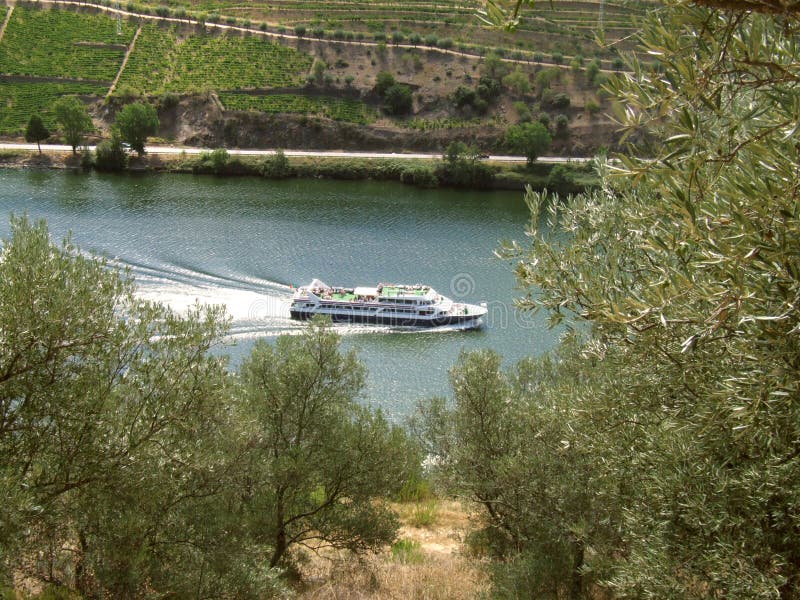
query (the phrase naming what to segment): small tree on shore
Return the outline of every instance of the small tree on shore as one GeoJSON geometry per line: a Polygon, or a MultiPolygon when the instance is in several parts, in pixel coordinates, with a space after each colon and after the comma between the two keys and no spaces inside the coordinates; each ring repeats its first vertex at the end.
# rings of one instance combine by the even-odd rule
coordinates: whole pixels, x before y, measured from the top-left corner
{"type": "Polygon", "coordinates": [[[145,151],[145,144],[147,137],[155,134],[159,126],[159,122],[155,108],[151,104],[139,103],[135,103],[125,106],[117,115],[114,126],[122,141],[127,142],[140,157],[145,151]]]}
{"type": "Polygon", "coordinates": [[[539,122],[533,123],[524,123],[512,126],[506,131],[505,138],[506,144],[514,151],[519,152],[526,156],[529,165],[533,164],[540,155],[548,149],[552,140],[547,128],[539,122]]]}
{"type": "Polygon", "coordinates": [[[72,148],[73,154],[77,154],[77,146],[81,144],[84,134],[92,128],[92,122],[84,104],[76,96],[63,96],[53,105],[53,111],[56,122],[61,126],[65,140],[72,148]]]}
{"type": "Polygon", "coordinates": [[[37,143],[39,154],[42,154],[40,142],[47,139],[50,135],[50,133],[43,123],[41,117],[38,115],[32,115],[30,118],[25,131],[25,138],[28,143],[37,143]]]}

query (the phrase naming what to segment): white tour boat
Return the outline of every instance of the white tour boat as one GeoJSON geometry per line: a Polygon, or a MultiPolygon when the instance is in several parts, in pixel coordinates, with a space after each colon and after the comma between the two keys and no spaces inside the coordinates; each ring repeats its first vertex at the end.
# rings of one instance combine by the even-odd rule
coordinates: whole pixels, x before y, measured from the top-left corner
{"type": "Polygon", "coordinates": [[[290,310],[291,319],[305,320],[317,315],[325,315],[335,322],[344,322],[402,326],[438,326],[452,324],[471,324],[478,327],[480,318],[488,312],[485,304],[479,305],[454,302],[438,293],[431,286],[415,285],[378,284],[374,287],[361,287],[347,288],[331,287],[315,279],[308,285],[300,287],[295,291],[290,310]]]}

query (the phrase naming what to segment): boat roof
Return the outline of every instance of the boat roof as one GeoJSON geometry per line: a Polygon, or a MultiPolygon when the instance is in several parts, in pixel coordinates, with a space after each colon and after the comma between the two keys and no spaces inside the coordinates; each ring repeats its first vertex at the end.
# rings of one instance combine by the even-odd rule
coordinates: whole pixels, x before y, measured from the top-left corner
{"type": "Polygon", "coordinates": [[[428,294],[431,289],[429,286],[423,286],[421,285],[411,286],[387,284],[381,286],[380,297],[422,297],[428,294]]]}

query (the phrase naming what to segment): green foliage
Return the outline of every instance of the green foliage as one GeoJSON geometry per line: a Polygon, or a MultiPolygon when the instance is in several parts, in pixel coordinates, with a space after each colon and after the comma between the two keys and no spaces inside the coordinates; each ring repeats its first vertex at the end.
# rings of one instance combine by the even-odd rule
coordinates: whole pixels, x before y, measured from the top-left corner
{"type": "Polygon", "coordinates": [[[390,72],[382,71],[377,74],[374,90],[379,96],[383,97],[390,87],[394,86],[396,82],[394,77],[390,72]]]}
{"type": "Polygon", "coordinates": [[[429,500],[417,502],[414,507],[409,522],[415,527],[430,527],[434,525],[438,516],[438,501],[435,499],[427,499],[429,500]]]}
{"type": "Polygon", "coordinates": [[[398,540],[392,544],[391,548],[392,558],[395,562],[408,565],[420,564],[424,562],[424,556],[421,549],[421,545],[419,541],[406,538],[398,540]]]}
{"type": "Polygon", "coordinates": [[[40,142],[45,140],[50,136],[50,132],[44,125],[41,118],[38,114],[33,114],[29,120],[25,132],[25,140],[30,143],[36,142],[39,149],[39,153],[41,154],[40,142]]]}
{"type": "Polygon", "coordinates": [[[386,90],[384,97],[384,110],[391,115],[403,115],[411,112],[413,105],[413,100],[410,87],[402,84],[394,84],[386,90]]]}
{"type": "Polygon", "coordinates": [[[551,170],[548,177],[547,189],[558,194],[566,194],[573,193],[576,189],[574,174],[568,167],[562,164],[556,164],[551,170]]]}
{"type": "Polygon", "coordinates": [[[589,85],[596,85],[597,78],[600,73],[600,66],[597,60],[592,60],[589,64],[586,69],[586,78],[589,85]]]}
{"type": "Polygon", "coordinates": [[[122,108],[115,117],[114,128],[122,141],[126,142],[141,156],[145,151],[145,143],[147,138],[157,132],[159,125],[158,117],[155,109],[152,105],[145,103],[132,103],[122,108]]]}
{"type": "Polygon", "coordinates": [[[545,94],[545,98],[543,98],[543,103],[544,103],[555,109],[564,109],[569,107],[571,103],[570,95],[560,92],[551,95],[545,94]]]}
{"type": "Polygon", "coordinates": [[[306,96],[283,94],[257,95],[224,93],[218,96],[228,110],[252,110],[269,113],[288,113],[317,115],[339,121],[366,124],[374,121],[377,116],[376,111],[360,101],[333,97],[315,96],[306,96]]]}
{"type": "Polygon", "coordinates": [[[224,171],[230,160],[230,155],[225,148],[218,148],[209,152],[205,151],[200,153],[196,167],[196,170],[200,172],[210,172],[218,175],[224,171]]]}
{"type": "Polygon", "coordinates": [[[494,170],[482,162],[478,149],[467,145],[461,141],[451,142],[443,156],[443,161],[436,171],[436,175],[439,180],[449,185],[460,187],[483,188],[490,187],[494,179],[494,170]]]}
{"type": "Polygon", "coordinates": [[[474,103],[477,98],[476,91],[465,86],[458,86],[452,95],[452,99],[455,106],[460,109],[473,106],[474,103]]]}
{"type": "Polygon", "coordinates": [[[76,154],[76,147],[82,143],[84,134],[92,128],[92,122],[84,104],[76,96],[63,96],[56,101],[52,108],[53,115],[56,122],[59,126],[65,139],[66,143],[72,146],[73,154],[76,154]]]}
{"type": "Polygon", "coordinates": [[[528,94],[531,89],[530,83],[527,74],[523,73],[521,69],[518,66],[514,71],[503,77],[502,81],[504,86],[505,86],[514,93],[518,95],[528,94]]]}
{"type": "Polygon", "coordinates": [[[476,90],[477,95],[483,100],[489,104],[493,103],[498,99],[502,92],[501,86],[498,80],[485,76],[481,76],[478,83],[476,90]]]}
{"type": "Polygon", "coordinates": [[[530,109],[526,103],[521,101],[516,101],[513,103],[513,107],[518,116],[520,122],[524,123],[532,121],[532,117],[530,109]]]}
{"type": "MultiPolygon", "coordinates": [[[[461,355],[450,375],[453,396],[452,409],[440,398],[421,403],[411,427],[426,443],[426,449],[435,456],[435,472],[450,490],[474,502],[486,527],[470,542],[480,553],[503,560],[495,564],[495,594],[508,598],[562,596],[588,586],[599,566],[585,551],[589,539],[596,553],[617,542],[618,507],[606,504],[605,489],[591,486],[595,481],[588,449],[575,444],[574,422],[570,394],[580,392],[583,373],[568,363],[546,358],[522,361],[513,370],[503,373],[499,355],[487,350],[461,355]],[[520,565],[535,565],[535,570],[519,569],[520,565]]],[[[573,344],[564,350],[563,359],[572,359],[576,349],[573,344]]]]}
{"type": "Polygon", "coordinates": [[[107,86],[81,83],[24,83],[4,81],[0,88],[0,105],[4,106],[0,114],[0,132],[9,135],[22,135],[31,114],[40,114],[45,125],[52,131],[57,125],[53,113],[53,106],[60,97],[74,95],[102,96],[107,92],[107,86]]]}
{"type": "Polygon", "coordinates": [[[481,63],[481,76],[497,81],[501,81],[508,72],[508,65],[494,52],[489,52],[483,59],[481,63]]]}
{"type": "Polygon", "coordinates": [[[556,134],[560,136],[564,136],[568,133],[569,119],[567,115],[563,114],[558,114],[554,121],[556,129],[556,134]]]}
{"type": "Polygon", "coordinates": [[[422,188],[435,188],[439,186],[439,181],[434,170],[429,166],[414,166],[403,169],[400,175],[400,180],[402,183],[415,185],[422,188]]]}
{"type": "Polygon", "coordinates": [[[230,34],[214,35],[202,33],[190,36],[179,44],[175,27],[166,28],[148,22],[143,27],[136,45],[118,83],[152,94],[206,90],[227,90],[295,86],[312,65],[312,58],[293,49],[270,42],[259,36],[246,37],[230,34]]]}
{"type": "Polygon", "coordinates": [[[10,238],[4,240],[0,265],[0,327],[4,333],[0,347],[0,421],[15,428],[0,427],[0,556],[11,573],[25,567],[27,576],[70,581],[81,597],[140,597],[148,593],[256,598],[278,593],[274,572],[263,569],[265,550],[249,538],[236,511],[239,494],[231,485],[238,455],[229,454],[236,428],[226,411],[228,382],[224,360],[208,353],[227,328],[220,309],[195,307],[180,317],[164,307],[136,299],[132,280],[102,260],[91,258],[67,241],[59,247],[51,242],[45,225],[12,218],[10,238]],[[38,556],[32,570],[30,556],[38,556]]]}
{"type": "Polygon", "coordinates": [[[539,122],[532,123],[523,123],[509,127],[506,131],[505,136],[505,143],[511,150],[523,154],[527,159],[529,165],[535,162],[540,155],[547,151],[551,143],[551,137],[546,127],[539,122]]]}
{"type": "Polygon", "coordinates": [[[126,48],[133,36],[136,27],[126,21],[121,22],[121,36],[116,34],[116,20],[104,14],[79,14],[64,10],[41,10],[17,5],[0,44],[0,72],[8,74],[82,79],[94,82],[109,82],[113,80],[122,62],[126,48]]]}
{"type": "Polygon", "coordinates": [[[394,540],[397,524],[394,514],[387,507],[375,502],[375,498],[391,492],[414,471],[419,458],[401,428],[389,426],[382,416],[359,405],[354,399],[363,389],[364,369],[352,353],[340,354],[339,337],[324,322],[314,321],[301,336],[279,336],[274,346],[259,341],[240,369],[242,379],[237,408],[252,426],[244,450],[244,474],[249,488],[244,499],[250,527],[273,546],[270,566],[286,563],[292,546],[319,540],[335,547],[360,552],[375,549],[394,540]]]}
{"type": "Polygon", "coordinates": [[[100,171],[120,171],[124,170],[128,162],[128,156],[123,147],[121,139],[116,135],[112,135],[111,140],[103,140],[96,146],[94,163],[93,164],[96,169],[100,171]]]}
{"type": "Polygon", "coordinates": [[[541,93],[546,90],[549,89],[553,81],[558,81],[561,76],[561,70],[554,68],[547,68],[538,72],[535,77],[535,83],[537,90],[541,93]]]}
{"type": "Polygon", "coordinates": [[[320,86],[323,82],[323,76],[327,68],[327,64],[323,61],[319,60],[315,60],[312,67],[312,71],[316,84],[320,86]]]}
{"type": "MultiPolygon", "coordinates": [[[[796,190],[799,159],[796,145],[798,68],[795,20],[778,13],[722,11],[671,1],[643,23],[642,43],[663,65],[660,77],[633,61],[630,77],[611,80],[608,85],[622,102],[617,115],[628,139],[638,141],[638,150],[613,165],[601,164],[602,188],[564,203],[540,194],[532,194],[531,248],[506,249],[517,265],[518,279],[531,291],[521,304],[548,310],[553,323],[568,320],[586,336],[568,361],[578,374],[569,379],[578,389],[564,390],[558,405],[571,408],[560,418],[570,431],[556,438],[552,449],[535,455],[550,463],[564,439],[587,460],[593,477],[584,484],[593,497],[612,504],[621,539],[604,548],[593,531],[604,519],[587,513],[577,523],[596,557],[607,565],[602,578],[616,596],[674,598],[794,598],[800,593],[800,545],[797,534],[800,500],[798,322],[800,222],[796,190]],[[653,158],[640,159],[643,147],[653,158]]],[[[551,479],[535,476],[539,490],[551,479]]]]}
{"type": "Polygon", "coordinates": [[[264,157],[259,167],[259,172],[263,177],[271,179],[282,179],[290,177],[294,174],[288,159],[282,150],[278,149],[273,155],[264,157]]]}

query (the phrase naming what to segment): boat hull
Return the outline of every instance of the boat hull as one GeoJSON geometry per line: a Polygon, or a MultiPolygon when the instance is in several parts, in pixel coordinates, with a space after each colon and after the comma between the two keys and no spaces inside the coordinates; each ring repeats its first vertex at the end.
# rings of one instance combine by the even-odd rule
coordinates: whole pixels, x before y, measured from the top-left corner
{"type": "Polygon", "coordinates": [[[300,320],[308,320],[317,315],[327,316],[335,323],[346,323],[380,325],[397,326],[430,327],[458,324],[467,324],[478,325],[482,314],[452,315],[427,319],[413,316],[406,316],[402,317],[390,315],[371,314],[349,315],[324,312],[290,310],[291,319],[300,320]]]}

